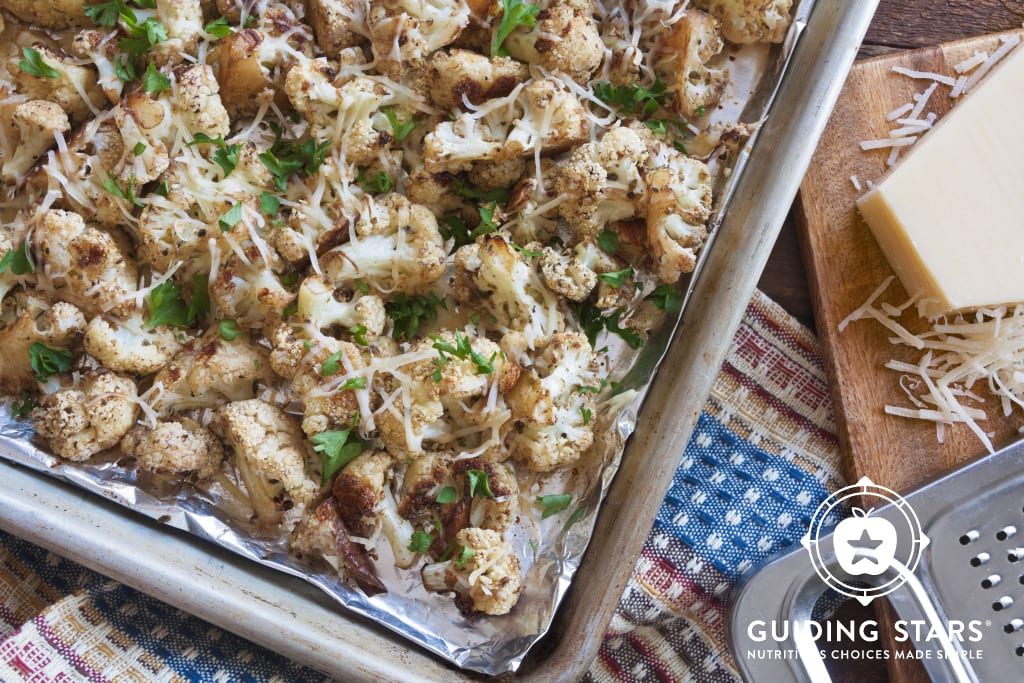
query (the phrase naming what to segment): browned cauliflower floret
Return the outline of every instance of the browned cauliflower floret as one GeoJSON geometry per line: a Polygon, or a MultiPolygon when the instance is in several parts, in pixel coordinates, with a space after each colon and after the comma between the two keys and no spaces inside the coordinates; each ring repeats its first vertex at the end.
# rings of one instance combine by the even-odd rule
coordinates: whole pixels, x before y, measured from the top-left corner
{"type": "Polygon", "coordinates": [[[519,511],[519,489],[514,470],[509,465],[489,462],[478,458],[457,460],[452,466],[452,480],[457,492],[458,499],[469,499],[468,514],[466,518],[466,526],[492,530],[502,534],[514,524],[519,511]]]}
{"type": "Polygon", "coordinates": [[[328,57],[337,57],[341,50],[363,44],[368,41],[360,31],[362,22],[359,14],[364,6],[354,0],[309,0],[309,21],[316,34],[318,45],[328,57]]]}
{"type": "Polygon", "coordinates": [[[217,410],[211,428],[227,441],[234,454],[234,463],[243,482],[255,513],[256,522],[261,526],[273,526],[281,523],[284,512],[313,502],[321,489],[316,482],[320,475],[310,465],[311,458],[297,421],[278,407],[257,399],[228,403],[217,410]]]}
{"type": "Polygon", "coordinates": [[[470,307],[479,305],[490,315],[496,317],[495,326],[502,332],[515,332],[523,336],[527,348],[537,348],[547,343],[552,335],[564,329],[565,322],[557,298],[545,285],[525,256],[513,248],[505,237],[497,233],[482,235],[475,243],[461,247],[455,254],[456,282],[455,294],[460,302],[470,307]]]}
{"type": "Polygon", "coordinates": [[[321,277],[314,276],[304,280],[299,290],[297,302],[297,315],[299,320],[314,325],[319,331],[334,327],[350,332],[354,329],[361,329],[360,335],[378,336],[382,333],[386,319],[384,304],[378,296],[370,294],[355,294],[347,301],[336,299],[336,292],[330,282],[321,277]]]}
{"type": "Polygon", "coordinates": [[[97,82],[96,73],[84,66],[80,66],[70,57],[60,50],[52,48],[42,43],[36,43],[31,47],[36,50],[45,65],[58,72],[59,76],[55,78],[34,75],[18,67],[21,54],[8,60],[8,71],[19,92],[32,99],[48,100],[57,104],[66,114],[72,126],[77,126],[93,114],[94,108],[98,108],[106,99],[97,82]]]}
{"type": "Polygon", "coordinates": [[[351,539],[343,524],[333,497],[328,497],[314,509],[308,509],[289,539],[291,552],[301,559],[319,558],[325,561],[344,578],[350,578],[369,595],[386,592],[386,588],[377,577],[375,569],[365,547],[351,539]]]}
{"type": "Polygon", "coordinates": [[[648,196],[647,228],[652,257],[657,269],[658,277],[664,282],[675,283],[681,274],[692,272],[696,264],[696,253],[702,245],[707,235],[706,225],[711,209],[711,179],[707,168],[702,162],[680,156],[678,162],[673,166],[657,169],[647,174],[648,196]]]}
{"type": "Polygon", "coordinates": [[[441,121],[424,139],[424,165],[429,172],[467,170],[477,161],[503,161],[511,158],[532,155],[538,147],[545,153],[554,153],[566,150],[589,139],[590,121],[587,110],[574,94],[568,91],[563,83],[555,79],[539,79],[530,82],[507,104],[480,115],[466,111],[452,121],[441,121]]]}
{"type": "Polygon", "coordinates": [[[470,452],[475,448],[489,449],[484,442],[480,445],[473,440],[482,438],[488,430],[486,423],[501,416],[496,406],[488,406],[488,395],[494,391],[505,391],[515,380],[519,368],[506,360],[497,344],[484,337],[470,338],[459,332],[446,332],[415,342],[408,353],[415,359],[401,369],[402,380],[389,374],[382,381],[382,390],[389,393],[399,392],[399,397],[375,418],[386,447],[393,452],[403,450],[416,453],[432,450],[427,444],[434,444],[453,449],[457,438],[452,433],[480,424],[479,432],[465,435],[460,441],[459,449],[470,452]]]}
{"type": "Polygon", "coordinates": [[[86,3],[82,0],[0,0],[0,8],[9,12],[23,21],[43,28],[54,29],[63,29],[75,27],[88,26],[90,21],[85,14],[86,3]]]}
{"type": "Polygon", "coordinates": [[[396,99],[393,92],[380,82],[367,77],[357,77],[338,85],[334,83],[335,71],[324,58],[300,62],[289,70],[285,82],[285,91],[294,108],[305,115],[312,127],[314,137],[320,140],[331,139],[344,154],[344,159],[349,163],[363,165],[370,163],[391,143],[393,137],[386,115],[378,112],[396,99]]]}
{"type": "Polygon", "coordinates": [[[282,311],[295,299],[295,295],[282,284],[278,275],[272,270],[259,262],[247,265],[233,257],[220,269],[216,278],[210,282],[210,296],[224,316],[234,319],[241,325],[248,327],[257,326],[280,319],[282,311]]]}
{"type": "Polygon", "coordinates": [[[659,70],[672,74],[667,89],[675,93],[673,102],[675,109],[689,117],[698,116],[718,103],[728,80],[728,71],[723,69],[711,69],[705,64],[722,50],[724,44],[717,32],[715,19],[700,10],[690,10],[672,25],[662,45],[664,56],[658,63],[659,70]]]}
{"type": "MultiPolygon", "coordinates": [[[[606,309],[627,304],[634,293],[634,287],[628,278],[620,282],[611,282],[599,277],[604,274],[613,273],[624,270],[628,265],[606,253],[590,240],[583,240],[572,251],[572,258],[597,275],[596,290],[596,296],[593,297],[595,306],[600,309],[606,309]]],[[[619,252],[625,251],[621,246],[619,252]]]]}
{"type": "Polygon", "coordinates": [[[503,540],[499,533],[487,529],[467,528],[458,533],[452,559],[425,566],[422,571],[423,584],[428,590],[439,591],[451,590],[456,592],[455,600],[460,610],[465,614],[480,612],[492,615],[507,614],[517,602],[522,589],[521,563],[508,542],[503,540]]]}
{"type": "Polygon", "coordinates": [[[581,387],[596,387],[600,385],[595,356],[586,337],[574,331],[555,335],[551,343],[536,356],[534,367],[527,371],[505,399],[513,413],[514,423],[506,443],[513,456],[534,471],[547,472],[576,461],[593,443],[594,396],[591,391],[580,391],[581,387]]]}
{"type": "Polygon", "coordinates": [[[565,161],[560,162],[553,171],[555,192],[568,195],[568,199],[558,206],[559,212],[579,238],[594,237],[609,223],[641,214],[645,190],[641,169],[648,156],[648,149],[641,136],[630,128],[617,127],[608,130],[599,141],[587,143],[576,148],[565,161]]]}
{"type": "Polygon", "coordinates": [[[506,96],[519,84],[524,82],[530,77],[527,65],[508,57],[489,57],[467,50],[455,49],[450,52],[438,51],[429,59],[432,79],[431,97],[436,106],[446,109],[466,109],[465,100],[477,106],[486,99],[506,96]]]}
{"type": "Polygon", "coordinates": [[[230,120],[219,95],[220,86],[210,67],[204,64],[189,64],[174,68],[175,86],[174,95],[171,101],[174,110],[186,130],[193,134],[201,132],[211,137],[227,136],[230,130],[230,120]]]}
{"type": "Polygon", "coordinates": [[[454,41],[462,30],[469,22],[470,8],[461,0],[396,0],[388,3],[371,3],[366,20],[370,31],[372,51],[381,71],[393,78],[402,75],[402,65],[406,67],[454,41]]]}
{"type": "Polygon", "coordinates": [[[325,274],[336,282],[350,282],[360,279],[382,291],[416,293],[424,290],[444,274],[446,255],[435,215],[424,206],[412,203],[401,194],[391,193],[375,201],[360,215],[350,240],[326,253],[321,261],[325,274]]]}
{"type": "Polygon", "coordinates": [[[513,31],[504,42],[504,46],[513,57],[531,64],[539,65],[551,71],[562,71],[578,82],[585,85],[604,57],[605,48],[594,16],[595,10],[592,0],[556,0],[537,14],[534,27],[513,31]]]}
{"type": "Polygon", "coordinates": [[[597,274],[589,268],[571,250],[560,253],[549,247],[545,247],[540,260],[542,278],[549,289],[573,301],[583,301],[590,293],[598,283],[597,274]]]}
{"type": "Polygon", "coordinates": [[[292,387],[303,402],[303,430],[309,437],[337,426],[348,427],[359,412],[359,401],[354,388],[342,390],[338,385],[349,372],[362,369],[365,364],[358,348],[352,344],[321,335],[316,331],[309,335],[305,330],[297,331],[282,323],[267,335],[275,346],[270,354],[270,364],[275,373],[290,381],[292,387]],[[330,362],[325,371],[324,364],[329,358],[330,362]]]}
{"type": "Polygon", "coordinates": [[[108,371],[94,371],[85,374],[76,385],[44,396],[32,413],[36,432],[46,440],[51,450],[58,455],[72,461],[83,461],[104,450],[115,446],[134,424],[138,409],[135,383],[108,371]]]}
{"type": "Polygon", "coordinates": [[[392,458],[385,450],[361,453],[344,467],[333,482],[332,493],[343,521],[351,532],[362,537],[373,537],[375,528],[379,527],[391,546],[396,565],[406,569],[416,562],[416,553],[408,549],[414,530],[411,524],[399,515],[397,504],[389,486],[392,458]]]}
{"type": "MultiPolygon", "coordinates": [[[[69,303],[57,302],[47,308],[27,298],[23,305],[19,302],[13,319],[0,332],[0,387],[0,394],[14,394],[35,388],[36,384],[31,349],[36,342],[51,349],[67,352],[81,334],[86,325],[86,319],[76,307],[69,303]]],[[[33,295],[32,299],[37,299],[38,295],[33,295]]]]}
{"type": "Polygon", "coordinates": [[[724,37],[731,43],[782,42],[789,27],[792,0],[695,0],[694,5],[708,11],[721,22],[721,30],[724,37]]]}
{"type": "Polygon", "coordinates": [[[13,139],[17,141],[12,147],[5,159],[1,160],[3,180],[9,183],[16,183],[25,175],[36,160],[55,144],[55,133],[67,133],[70,129],[68,117],[58,104],[45,100],[30,100],[15,107],[8,127],[15,135],[13,139]]]}
{"type": "Polygon", "coordinates": [[[182,346],[174,329],[167,326],[147,327],[140,310],[123,320],[99,315],[90,320],[83,338],[85,351],[109,370],[145,375],[156,372],[169,363],[182,346]]]}
{"type": "Polygon", "coordinates": [[[220,469],[224,454],[223,444],[211,431],[194,420],[184,417],[180,417],[167,421],[161,421],[153,428],[138,426],[127,433],[121,441],[121,448],[125,455],[136,459],[141,468],[158,475],[201,480],[214,476],[220,469]]]}
{"type": "Polygon", "coordinates": [[[402,485],[398,508],[399,512],[404,518],[418,522],[434,519],[439,516],[441,504],[435,499],[449,478],[453,455],[447,452],[438,452],[428,451],[411,458],[402,481],[402,485]]]}
{"type": "Polygon", "coordinates": [[[129,314],[136,307],[132,294],[137,290],[138,268],[131,256],[130,243],[124,235],[88,226],[78,213],[53,209],[46,212],[33,234],[35,250],[41,260],[36,269],[44,273],[60,297],[74,304],[90,317],[102,313],[109,313],[120,316],[129,314]]]}
{"type": "Polygon", "coordinates": [[[269,365],[269,356],[267,350],[242,334],[229,342],[222,339],[219,328],[216,324],[201,337],[186,344],[170,363],[155,376],[152,390],[154,408],[163,413],[184,409],[215,407],[228,402],[252,398],[255,394],[255,383],[269,382],[272,376],[269,365]]]}
{"type": "Polygon", "coordinates": [[[117,76],[118,66],[118,58],[122,55],[118,50],[118,41],[111,39],[110,35],[100,30],[88,29],[79,32],[74,36],[70,48],[71,52],[78,58],[92,61],[98,72],[99,77],[97,82],[111,104],[117,105],[120,100],[125,84],[123,80],[117,76]]]}
{"type": "Polygon", "coordinates": [[[176,62],[182,60],[182,55],[194,54],[203,32],[203,14],[200,0],[156,0],[156,19],[162,23],[167,33],[167,38],[156,43],[151,50],[159,63],[176,62]]]}

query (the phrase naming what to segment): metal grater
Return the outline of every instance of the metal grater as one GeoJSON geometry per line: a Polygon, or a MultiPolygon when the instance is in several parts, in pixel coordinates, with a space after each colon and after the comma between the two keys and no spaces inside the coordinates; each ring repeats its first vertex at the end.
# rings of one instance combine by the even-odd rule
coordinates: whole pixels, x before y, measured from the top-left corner
{"type": "MultiPolygon", "coordinates": [[[[951,620],[979,622],[980,642],[959,644],[942,637],[924,642],[911,637],[918,651],[932,650],[933,658],[920,660],[933,681],[999,683],[1024,679],[1024,439],[986,458],[980,459],[917,489],[904,497],[916,513],[930,542],[921,552],[921,562],[905,584],[886,597],[902,620],[925,620],[947,631],[951,620]],[[963,656],[962,650],[981,651],[981,657],[963,656]]],[[[756,620],[800,622],[811,620],[815,605],[828,588],[815,572],[804,547],[795,547],[767,564],[735,586],[728,623],[730,644],[744,678],[751,682],[784,683],[789,681],[820,683],[830,681],[812,637],[792,627],[781,642],[753,640],[747,627],[756,620]],[[783,659],[748,659],[745,653],[768,647],[800,653],[783,659]]],[[[831,534],[818,541],[818,551],[830,568],[838,566],[831,534]]],[[[896,523],[902,512],[897,505],[888,505],[872,513],[896,523]]],[[[877,648],[892,647],[879,640],[877,648]]],[[[884,575],[875,581],[887,581],[891,576],[884,575]]]]}

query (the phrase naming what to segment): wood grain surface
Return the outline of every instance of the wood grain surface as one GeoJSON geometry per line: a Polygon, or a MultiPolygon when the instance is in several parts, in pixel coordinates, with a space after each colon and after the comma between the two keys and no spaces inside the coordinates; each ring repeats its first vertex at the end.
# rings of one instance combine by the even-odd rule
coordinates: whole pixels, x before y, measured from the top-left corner
{"type": "MultiPolygon", "coordinates": [[[[985,452],[984,447],[965,425],[946,429],[944,443],[938,445],[933,424],[886,415],[882,407],[887,404],[911,407],[900,386],[900,375],[883,367],[890,358],[916,363],[921,352],[889,343],[890,331],[871,319],[855,322],[840,333],[838,324],[893,273],[867,227],[860,218],[853,202],[861,194],[850,179],[854,174],[863,183],[883,177],[889,150],[862,152],[859,140],[885,138],[891,126],[885,116],[926,88],[928,81],[914,80],[892,72],[893,65],[943,74],[954,73],[952,65],[980,50],[992,52],[1000,43],[994,35],[882,56],[858,63],[851,73],[802,186],[797,209],[799,231],[803,241],[814,309],[831,384],[847,478],[852,481],[864,476],[897,490],[906,490],[985,452]]],[[[1000,415],[982,424],[996,445],[1008,442],[1022,422],[1019,414],[1004,419],[1000,415]]],[[[892,659],[889,663],[890,680],[903,683],[928,681],[918,662],[892,659]]],[[[926,107],[940,116],[952,106],[946,95],[949,89],[939,85],[926,107]]],[[[897,279],[881,299],[897,306],[909,298],[897,279]]],[[[911,310],[901,320],[912,332],[924,331],[929,326],[911,310]]],[[[884,604],[878,613],[882,630],[896,618],[884,604]]],[[[998,403],[991,399],[987,407],[990,415],[998,415],[998,403]]]]}

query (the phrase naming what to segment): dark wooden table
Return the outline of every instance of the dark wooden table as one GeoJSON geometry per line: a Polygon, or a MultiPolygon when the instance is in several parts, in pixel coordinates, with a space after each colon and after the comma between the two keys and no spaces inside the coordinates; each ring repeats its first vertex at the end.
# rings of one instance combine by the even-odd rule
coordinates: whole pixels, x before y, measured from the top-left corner
{"type": "MultiPolygon", "coordinates": [[[[1024,0],[882,0],[860,51],[861,58],[1021,27],[1024,22],[1024,0]]],[[[758,286],[807,326],[814,330],[814,315],[805,271],[803,265],[799,235],[792,212],[785,224],[758,286]]],[[[889,679],[883,662],[850,660],[844,663],[828,666],[836,683],[884,683],[889,679]]],[[[851,601],[842,607],[836,618],[842,621],[873,619],[875,614],[851,601]]],[[[878,648],[874,643],[862,647],[868,650],[878,648]]],[[[859,649],[855,643],[850,649],[859,649]]]]}

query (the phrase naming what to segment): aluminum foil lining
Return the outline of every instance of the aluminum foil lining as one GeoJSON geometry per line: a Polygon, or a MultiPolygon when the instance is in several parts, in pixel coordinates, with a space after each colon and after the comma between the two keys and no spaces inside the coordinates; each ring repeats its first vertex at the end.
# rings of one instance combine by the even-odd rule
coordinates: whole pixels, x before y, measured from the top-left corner
{"type": "MultiPolygon", "coordinates": [[[[599,342],[610,344],[611,376],[619,379],[626,390],[600,407],[595,433],[597,440],[578,467],[545,480],[543,492],[573,492],[572,512],[542,520],[533,502],[543,489],[521,481],[521,524],[512,530],[510,539],[523,565],[524,591],[514,610],[506,616],[466,618],[460,615],[449,596],[424,591],[418,569],[395,569],[387,542],[377,543],[377,570],[389,593],[369,597],[345,584],[331,566],[310,567],[288,553],[286,532],[269,537],[247,522],[249,507],[235,482],[225,476],[201,490],[187,483],[162,481],[140,471],[114,453],[82,463],[65,462],[49,454],[29,423],[12,418],[8,400],[0,406],[0,456],[101,496],[169,526],[180,529],[258,563],[308,581],[348,609],[378,623],[460,667],[491,675],[517,670],[530,648],[546,633],[579,565],[588,543],[601,502],[618,466],[648,385],[672,337],[675,326],[669,320],[638,354],[614,339],[599,342]]],[[[719,57],[730,72],[730,89],[710,121],[741,121],[754,124],[763,119],[814,1],[804,0],[795,8],[795,19],[783,45],[728,48],[719,57]]],[[[750,148],[748,143],[716,188],[716,210],[711,225],[719,223],[750,148]]],[[[703,314],[688,311],[684,302],[683,316],[703,314]]],[[[618,501],[625,512],[630,501],[618,501]]],[[[713,247],[713,232],[705,251],[713,247]]]]}

